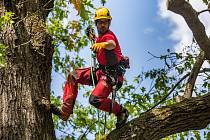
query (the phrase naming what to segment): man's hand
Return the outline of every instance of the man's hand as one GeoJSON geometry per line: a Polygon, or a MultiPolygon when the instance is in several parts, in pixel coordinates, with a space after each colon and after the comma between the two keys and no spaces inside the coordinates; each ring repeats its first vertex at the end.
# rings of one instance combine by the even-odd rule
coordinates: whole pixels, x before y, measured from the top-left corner
{"type": "Polygon", "coordinates": [[[95,43],[91,48],[93,51],[97,53],[98,52],[102,49],[106,48],[108,44],[108,42],[103,42],[99,43],[95,43]]]}
{"type": "Polygon", "coordinates": [[[92,26],[88,26],[85,31],[86,34],[88,38],[92,41],[94,41],[96,37],[95,32],[94,34],[94,30],[92,26]]]}

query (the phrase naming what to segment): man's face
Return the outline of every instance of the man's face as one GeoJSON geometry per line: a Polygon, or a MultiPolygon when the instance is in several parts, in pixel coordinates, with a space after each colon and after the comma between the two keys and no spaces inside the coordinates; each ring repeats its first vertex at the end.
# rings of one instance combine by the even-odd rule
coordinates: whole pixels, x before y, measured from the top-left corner
{"type": "Polygon", "coordinates": [[[110,22],[108,19],[99,19],[98,21],[97,19],[96,25],[98,32],[99,35],[102,35],[106,33],[109,28],[110,22]]]}

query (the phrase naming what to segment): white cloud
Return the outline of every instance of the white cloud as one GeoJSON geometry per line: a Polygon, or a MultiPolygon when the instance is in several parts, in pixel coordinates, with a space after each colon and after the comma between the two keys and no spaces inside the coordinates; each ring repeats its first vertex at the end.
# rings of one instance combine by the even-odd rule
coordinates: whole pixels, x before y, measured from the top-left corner
{"type": "MultiPolygon", "coordinates": [[[[185,46],[189,46],[192,42],[192,38],[193,36],[191,31],[185,21],[183,17],[168,10],[167,11],[166,4],[166,0],[158,0],[159,5],[159,9],[158,13],[160,16],[162,18],[170,22],[168,23],[172,25],[171,34],[170,32],[169,38],[175,41],[177,41],[176,45],[174,47],[175,51],[180,52],[183,48],[185,46]]],[[[205,26],[207,35],[210,36],[210,13],[208,12],[206,12],[199,15],[199,18],[205,26]]],[[[203,0],[190,0],[190,2],[195,10],[198,11],[200,11],[208,8],[207,7],[202,1],[203,0]]],[[[203,66],[205,66],[209,67],[209,64],[205,63],[204,64],[203,66]]]]}
{"type": "MultiPolygon", "coordinates": [[[[177,41],[177,44],[174,46],[176,51],[181,51],[184,46],[189,45],[191,44],[193,35],[192,34],[191,30],[190,30],[182,16],[181,16],[170,11],[166,9],[166,0],[159,0],[159,15],[164,19],[168,20],[170,25],[171,23],[173,26],[172,30],[170,36],[169,34],[170,39],[177,41]]],[[[207,34],[210,35],[210,14],[208,13],[204,13],[199,16],[199,17],[205,26],[206,28],[207,34]]],[[[200,11],[205,9],[208,7],[201,1],[203,0],[191,0],[190,2],[195,10],[200,11]]]]}

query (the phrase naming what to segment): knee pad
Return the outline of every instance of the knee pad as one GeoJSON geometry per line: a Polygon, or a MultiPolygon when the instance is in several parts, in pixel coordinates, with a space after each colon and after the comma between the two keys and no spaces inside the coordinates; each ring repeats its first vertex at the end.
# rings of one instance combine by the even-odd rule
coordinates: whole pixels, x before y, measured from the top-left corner
{"type": "Polygon", "coordinates": [[[100,106],[100,102],[98,97],[91,94],[89,98],[89,103],[95,107],[98,108],[100,106]]]}

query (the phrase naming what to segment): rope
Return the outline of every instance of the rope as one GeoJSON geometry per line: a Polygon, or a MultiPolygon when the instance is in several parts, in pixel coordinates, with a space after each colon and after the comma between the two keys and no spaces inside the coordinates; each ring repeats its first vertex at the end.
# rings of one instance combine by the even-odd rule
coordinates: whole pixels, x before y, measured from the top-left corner
{"type": "MultiPolygon", "coordinates": [[[[94,78],[93,71],[96,71],[94,70],[95,68],[96,62],[95,58],[96,59],[94,54],[93,54],[91,50],[90,51],[90,59],[91,73],[92,83],[95,88],[96,86],[95,79],[94,78]]],[[[99,134],[99,140],[100,138],[100,134],[101,136],[100,131],[100,126],[99,128],[100,124],[100,113],[99,109],[97,109],[98,119],[97,123],[98,121],[99,132],[98,130],[99,134]]],[[[93,40],[91,40],[91,47],[94,43],[93,40]]]]}
{"type": "MultiPolygon", "coordinates": [[[[95,88],[96,86],[95,79],[93,71],[94,72],[95,72],[96,64],[96,57],[95,53],[93,53],[90,49],[90,63],[91,69],[90,67],[91,73],[92,83],[95,88]]],[[[94,44],[96,36],[95,36],[93,28],[91,26],[87,26],[89,27],[85,30],[87,31],[88,28],[88,38],[89,38],[91,42],[91,46],[94,44]]],[[[97,111],[98,115],[98,119],[97,123],[98,121],[99,133],[99,140],[100,138],[100,134],[101,136],[100,131],[100,112],[98,108],[97,111]]],[[[105,135],[106,123],[106,111],[104,116],[105,116],[104,132],[105,135]]]]}

